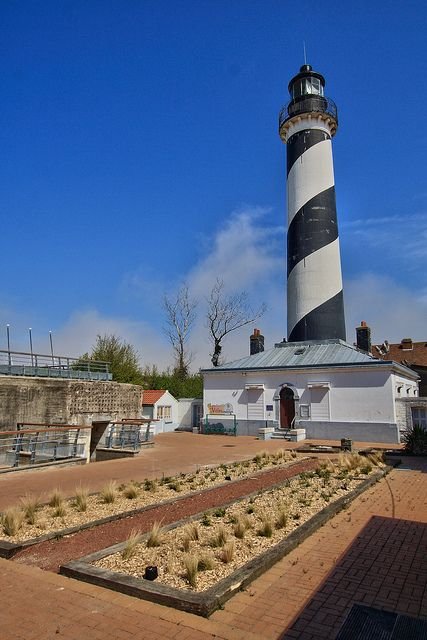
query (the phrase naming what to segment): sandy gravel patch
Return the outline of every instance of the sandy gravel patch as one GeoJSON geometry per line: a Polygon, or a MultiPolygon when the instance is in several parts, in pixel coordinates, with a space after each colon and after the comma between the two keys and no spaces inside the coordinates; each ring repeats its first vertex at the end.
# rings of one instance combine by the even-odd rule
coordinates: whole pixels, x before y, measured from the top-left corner
{"type": "Polygon", "coordinates": [[[334,465],[330,462],[321,463],[315,472],[302,473],[299,477],[286,482],[282,487],[267,490],[253,497],[237,502],[225,509],[221,508],[205,513],[203,518],[195,523],[163,532],[160,546],[148,547],[146,541],[134,542],[132,556],[125,560],[121,552],[106,557],[93,564],[99,567],[143,578],[146,566],[155,565],[158,569],[158,582],[180,589],[203,591],[216,583],[256,556],[285,538],[293,531],[330,503],[349,493],[371,474],[374,467],[362,460],[360,466],[350,469],[348,461],[345,465],[334,465]],[[186,567],[192,561],[188,558],[199,559],[199,569],[192,578],[186,567]],[[214,540],[221,536],[223,541],[214,540]]]}

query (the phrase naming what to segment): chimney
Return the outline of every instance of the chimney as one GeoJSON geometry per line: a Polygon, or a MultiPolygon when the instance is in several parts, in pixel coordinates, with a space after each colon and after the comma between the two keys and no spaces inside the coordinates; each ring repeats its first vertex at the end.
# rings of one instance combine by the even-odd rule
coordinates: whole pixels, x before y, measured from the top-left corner
{"type": "Polygon", "coordinates": [[[403,350],[412,350],[413,348],[412,338],[403,338],[401,341],[401,343],[400,348],[403,350]]]}
{"type": "Polygon", "coordinates": [[[254,329],[253,333],[250,337],[250,356],[264,351],[264,336],[261,334],[259,329],[254,329]]]}
{"type": "Polygon", "coordinates": [[[367,353],[371,353],[371,330],[365,321],[362,321],[359,327],[356,327],[356,344],[358,349],[367,353]]]}

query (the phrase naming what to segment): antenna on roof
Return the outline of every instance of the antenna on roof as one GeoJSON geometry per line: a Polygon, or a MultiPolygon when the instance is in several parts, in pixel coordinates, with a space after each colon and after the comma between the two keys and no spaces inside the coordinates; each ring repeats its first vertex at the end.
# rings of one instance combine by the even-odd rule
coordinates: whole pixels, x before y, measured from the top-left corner
{"type": "Polygon", "coordinates": [[[303,41],[303,48],[304,58],[304,62],[305,66],[307,64],[306,53],[306,48],[305,41],[303,41]]]}

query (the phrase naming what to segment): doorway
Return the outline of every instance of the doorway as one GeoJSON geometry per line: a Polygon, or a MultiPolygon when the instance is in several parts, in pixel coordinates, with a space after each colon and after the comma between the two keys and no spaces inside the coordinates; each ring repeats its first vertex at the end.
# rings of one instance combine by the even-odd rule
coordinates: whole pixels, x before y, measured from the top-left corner
{"type": "Polygon", "coordinates": [[[283,387],[280,392],[280,429],[289,429],[292,425],[292,423],[295,417],[295,401],[294,392],[288,387],[283,387]]]}

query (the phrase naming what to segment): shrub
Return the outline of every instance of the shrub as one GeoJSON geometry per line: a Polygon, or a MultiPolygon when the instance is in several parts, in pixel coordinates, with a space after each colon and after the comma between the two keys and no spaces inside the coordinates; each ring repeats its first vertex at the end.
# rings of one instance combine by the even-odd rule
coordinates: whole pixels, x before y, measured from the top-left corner
{"type": "Polygon", "coordinates": [[[161,523],[155,522],[153,525],[146,542],[147,547],[157,547],[161,545],[163,538],[163,534],[161,528],[161,523]]]}
{"type": "Polygon", "coordinates": [[[220,553],[220,558],[223,562],[227,564],[231,562],[233,560],[235,552],[235,540],[231,539],[223,545],[223,546],[220,553]]]}
{"type": "Polygon", "coordinates": [[[123,495],[128,499],[133,500],[131,499],[136,499],[138,496],[139,490],[135,483],[131,482],[124,487],[123,491],[123,495]]]}
{"type": "Polygon", "coordinates": [[[62,505],[64,501],[64,496],[61,490],[57,488],[52,492],[52,493],[49,499],[48,504],[50,507],[57,507],[62,505]]]}
{"type": "Polygon", "coordinates": [[[224,517],[226,512],[226,509],[224,508],[217,508],[213,513],[214,516],[220,518],[224,517]]]}
{"type": "Polygon", "coordinates": [[[87,509],[87,505],[88,497],[89,493],[87,488],[80,487],[76,491],[74,499],[74,505],[77,511],[81,512],[85,512],[87,509]]]}
{"type": "Polygon", "coordinates": [[[39,500],[30,495],[27,494],[21,501],[22,510],[24,514],[26,520],[29,525],[34,525],[36,521],[36,514],[40,506],[39,500]]]}
{"type": "Polygon", "coordinates": [[[111,479],[102,489],[100,493],[101,498],[103,502],[107,504],[111,504],[115,502],[117,495],[117,483],[111,479]]]}
{"type": "Polygon", "coordinates": [[[360,467],[360,470],[361,474],[368,475],[372,470],[372,466],[370,463],[366,463],[366,464],[360,467]]]}
{"type": "Polygon", "coordinates": [[[404,432],[402,437],[402,441],[406,452],[416,455],[423,455],[427,454],[427,429],[423,428],[421,425],[416,423],[411,427],[404,432]]]}
{"type": "Polygon", "coordinates": [[[131,531],[129,538],[126,541],[125,546],[121,552],[121,556],[123,560],[127,560],[131,558],[135,555],[137,547],[141,540],[141,536],[140,532],[135,529],[131,531]]]}
{"type": "Polygon", "coordinates": [[[191,587],[196,588],[197,577],[198,571],[199,559],[197,555],[189,554],[185,554],[182,559],[182,563],[185,571],[185,576],[187,580],[191,587]]]}
{"type": "Polygon", "coordinates": [[[176,492],[181,492],[182,490],[182,486],[180,482],[178,481],[175,481],[168,483],[167,487],[172,490],[176,492]]]}
{"type": "Polygon", "coordinates": [[[145,491],[154,492],[156,491],[157,487],[157,483],[155,479],[145,479],[144,482],[143,487],[145,491]]]}
{"type": "Polygon", "coordinates": [[[18,532],[23,524],[24,514],[19,508],[15,507],[11,507],[6,509],[3,513],[1,517],[1,522],[5,535],[10,536],[15,536],[18,532]]]}
{"type": "Polygon", "coordinates": [[[206,527],[211,526],[212,522],[210,517],[208,513],[204,513],[201,520],[201,524],[206,527]]]}

